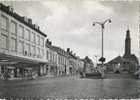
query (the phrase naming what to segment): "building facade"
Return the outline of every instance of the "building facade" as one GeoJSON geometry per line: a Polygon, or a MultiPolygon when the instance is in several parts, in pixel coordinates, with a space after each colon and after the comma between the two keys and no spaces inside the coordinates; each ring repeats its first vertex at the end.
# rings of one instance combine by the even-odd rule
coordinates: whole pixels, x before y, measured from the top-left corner
{"type": "Polygon", "coordinates": [[[53,48],[51,40],[50,42],[48,38],[46,41],[46,60],[48,60],[47,69],[46,68],[47,74],[47,75],[56,76],[57,74],[58,60],[58,54],[54,48],[53,48]]]}
{"type": "Polygon", "coordinates": [[[68,53],[63,49],[61,47],[53,46],[53,49],[57,52],[58,56],[57,70],[57,75],[68,75],[69,73],[69,64],[68,53]]]}
{"type": "Polygon", "coordinates": [[[5,73],[9,74],[6,76],[13,77],[18,77],[29,76],[36,68],[38,72],[35,73],[38,73],[40,76],[42,72],[42,67],[45,66],[45,65],[47,61],[45,58],[45,39],[47,35],[40,31],[39,26],[32,24],[32,20],[27,18],[28,17],[22,17],[13,11],[13,10],[10,6],[6,6],[2,4],[0,4],[0,73],[2,77],[5,73]]]}
{"type": "Polygon", "coordinates": [[[80,57],[76,56],[75,52],[73,55],[73,52],[69,49],[71,48],[67,48],[67,52],[69,56],[68,55],[69,63],[69,74],[73,74],[80,73],[78,72],[84,68],[84,62],[80,57]]]}

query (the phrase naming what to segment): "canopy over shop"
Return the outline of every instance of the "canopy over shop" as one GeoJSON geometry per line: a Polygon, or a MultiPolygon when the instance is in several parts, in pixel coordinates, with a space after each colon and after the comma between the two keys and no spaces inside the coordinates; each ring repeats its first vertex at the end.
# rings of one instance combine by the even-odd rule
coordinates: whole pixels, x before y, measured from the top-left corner
{"type": "Polygon", "coordinates": [[[47,65],[47,61],[46,60],[42,61],[44,60],[34,59],[32,59],[14,56],[9,55],[5,54],[0,54],[0,71],[1,77],[3,74],[7,74],[11,77],[25,77],[32,76],[30,75],[34,72],[38,75],[42,75],[44,71],[41,70],[47,65]]]}

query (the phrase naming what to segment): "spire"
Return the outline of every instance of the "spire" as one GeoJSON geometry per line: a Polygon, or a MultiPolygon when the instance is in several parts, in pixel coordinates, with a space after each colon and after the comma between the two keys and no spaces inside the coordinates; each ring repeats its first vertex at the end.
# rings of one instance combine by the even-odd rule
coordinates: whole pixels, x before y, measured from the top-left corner
{"type": "Polygon", "coordinates": [[[131,44],[130,33],[129,26],[126,32],[125,47],[125,52],[124,56],[127,57],[129,57],[131,54],[131,44]]]}
{"type": "Polygon", "coordinates": [[[126,32],[127,34],[126,33],[126,38],[130,38],[130,33],[129,26],[126,32]]]}

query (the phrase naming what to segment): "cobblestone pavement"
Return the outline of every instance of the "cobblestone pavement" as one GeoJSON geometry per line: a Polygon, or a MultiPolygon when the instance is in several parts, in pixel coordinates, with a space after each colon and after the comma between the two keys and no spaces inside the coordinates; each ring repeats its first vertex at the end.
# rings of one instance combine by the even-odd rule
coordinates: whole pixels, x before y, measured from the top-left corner
{"type": "Polygon", "coordinates": [[[111,98],[135,98],[140,97],[140,80],[132,79],[93,79],[83,78],[79,78],[79,76],[68,76],[70,77],[54,78],[42,78],[34,80],[22,80],[6,81],[0,82],[0,97],[5,97],[3,96],[10,97],[18,97],[45,98],[49,97],[56,98],[90,98],[94,97],[111,98]]]}

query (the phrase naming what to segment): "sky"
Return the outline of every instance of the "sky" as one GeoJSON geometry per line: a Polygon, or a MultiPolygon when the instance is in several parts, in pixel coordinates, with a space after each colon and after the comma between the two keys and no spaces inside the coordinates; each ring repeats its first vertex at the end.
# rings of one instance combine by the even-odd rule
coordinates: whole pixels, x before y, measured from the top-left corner
{"type": "Polygon", "coordinates": [[[110,17],[112,21],[111,23],[106,23],[105,25],[104,38],[104,57],[106,58],[106,62],[119,55],[123,56],[122,55],[124,54],[124,50],[126,31],[129,27],[130,31],[131,41],[131,49],[132,53],[139,57],[139,27],[138,29],[139,21],[139,17],[140,13],[139,8],[139,2],[125,1],[106,1],[84,0],[45,0],[29,1],[23,0],[25,1],[21,1],[17,0],[19,1],[0,1],[5,4],[13,6],[15,12],[16,12],[23,16],[27,16],[28,18],[32,18],[33,22],[34,23],[39,25],[41,30],[42,31],[47,34],[48,38],[51,40],[53,45],[59,46],[63,48],[63,49],[70,48],[73,52],[74,53],[82,58],[86,56],[88,56],[92,58],[95,63],[99,57],[100,59],[101,53],[101,27],[98,25],[92,26],[93,22],[102,22],[110,17]],[[96,60],[95,54],[97,58],[96,60]]]}

